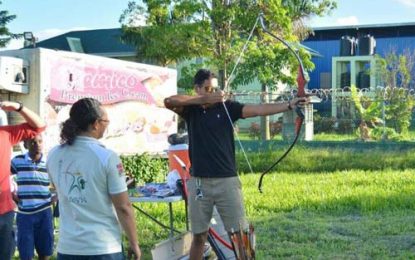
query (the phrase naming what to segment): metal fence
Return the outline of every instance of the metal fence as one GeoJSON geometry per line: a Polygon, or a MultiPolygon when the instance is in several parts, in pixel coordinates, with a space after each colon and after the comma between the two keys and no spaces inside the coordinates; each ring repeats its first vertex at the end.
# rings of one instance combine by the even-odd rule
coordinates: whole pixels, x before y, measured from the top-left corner
{"type": "MultiPolygon", "coordinates": [[[[411,110],[408,112],[412,115],[413,106],[413,100],[415,100],[415,90],[411,89],[382,87],[371,89],[364,88],[356,89],[356,94],[360,101],[363,110],[368,110],[371,103],[377,102],[378,107],[378,111],[372,115],[374,119],[370,120],[360,113],[356,106],[356,100],[353,100],[351,88],[348,87],[340,89],[313,89],[308,91],[314,106],[314,113],[313,126],[315,134],[324,133],[328,133],[346,135],[352,135],[359,139],[359,132],[364,131],[362,121],[367,128],[366,131],[376,130],[378,133],[384,131],[383,136],[374,138],[376,140],[391,139],[390,131],[397,122],[402,119],[399,115],[399,106],[406,102],[410,102],[401,109],[411,110]],[[397,108],[398,117],[387,113],[391,111],[393,105],[397,108]]],[[[238,101],[244,103],[258,104],[263,103],[274,103],[287,102],[298,94],[295,90],[287,92],[263,92],[247,91],[230,93],[230,98],[238,101]]],[[[250,131],[254,124],[252,123],[241,128],[241,131],[250,131]]],[[[271,117],[270,124],[272,125],[281,120],[279,117],[271,117]]],[[[395,129],[396,132],[393,138],[403,138],[400,134],[400,129],[395,129]]],[[[409,116],[408,123],[412,127],[412,116],[409,116]]]]}

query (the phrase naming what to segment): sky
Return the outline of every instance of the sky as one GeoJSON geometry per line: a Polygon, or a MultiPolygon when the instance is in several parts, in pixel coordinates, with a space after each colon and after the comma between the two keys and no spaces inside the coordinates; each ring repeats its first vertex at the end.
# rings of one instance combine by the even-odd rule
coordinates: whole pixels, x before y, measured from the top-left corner
{"type": "MultiPolygon", "coordinates": [[[[17,15],[17,18],[7,25],[11,32],[16,33],[22,33],[27,31],[31,31],[39,41],[59,35],[69,31],[78,30],[113,28],[120,27],[119,18],[123,10],[127,8],[129,0],[2,0],[0,10],[7,10],[11,14],[17,15]]],[[[327,27],[347,25],[356,25],[379,24],[402,23],[415,22],[415,0],[337,0],[338,8],[329,15],[319,18],[312,18],[308,24],[313,27],[327,27]]],[[[21,48],[23,44],[22,40],[10,42],[6,49],[14,49],[21,48]]]]}

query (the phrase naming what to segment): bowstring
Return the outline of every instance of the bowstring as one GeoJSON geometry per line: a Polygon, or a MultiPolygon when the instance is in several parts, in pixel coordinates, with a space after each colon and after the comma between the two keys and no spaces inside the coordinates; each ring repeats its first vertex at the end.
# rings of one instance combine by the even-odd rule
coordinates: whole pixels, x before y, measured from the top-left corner
{"type": "Polygon", "coordinates": [[[247,163],[251,173],[253,174],[253,170],[244,148],[239,137],[237,133],[236,128],[231,118],[228,110],[225,104],[225,102],[222,102],[224,108],[230,123],[231,123],[232,127],[233,128],[235,137],[239,144],[242,152],[243,152],[244,157],[247,163]]]}
{"type": "MultiPolygon", "coordinates": [[[[257,16],[256,20],[244,45],[232,70],[228,80],[225,87],[227,90],[229,86],[233,79],[233,74],[235,73],[236,69],[239,64],[244,53],[247,47],[249,42],[253,35],[254,31],[258,24],[260,17],[261,16],[257,16]]],[[[233,129],[234,133],[234,135],[240,147],[246,161],[248,165],[250,171],[253,175],[253,170],[250,162],[238,134],[235,126],[232,120],[228,110],[225,104],[225,102],[222,102],[224,108],[230,123],[233,129]]],[[[238,176],[239,178],[239,173],[238,176]]]]}
{"type": "Polygon", "coordinates": [[[256,20],[244,45],[233,68],[229,77],[229,80],[227,81],[225,89],[228,89],[230,85],[230,84],[233,80],[233,75],[236,70],[237,66],[238,66],[245,51],[251,38],[252,38],[254,31],[260,19],[260,16],[257,16],[256,20]]]}

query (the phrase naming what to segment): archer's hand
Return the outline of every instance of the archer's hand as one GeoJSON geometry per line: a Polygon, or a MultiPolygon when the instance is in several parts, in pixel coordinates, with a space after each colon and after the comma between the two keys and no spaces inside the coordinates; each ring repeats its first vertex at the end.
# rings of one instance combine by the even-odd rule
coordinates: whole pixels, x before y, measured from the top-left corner
{"type": "Polygon", "coordinates": [[[0,104],[0,108],[5,111],[9,112],[12,111],[16,111],[20,106],[20,104],[16,102],[8,101],[1,101],[0,104]]]}
{"type": "Polygon", "coordinates": [[[210,93],[206,93],[202,96],[204,96],[204,100],[206,105],[216,104],[217,103],[224,102],[226,99],[225,92],[221,90],[218,90],[218,91],[210,93]]]}
{"type": "Polygon", "coordinates": [[[301,108],[310,103],[310,101],[308,97],[296,97],[289,101],[290,106],[294,109],[297,107],[301,107],[301,108]]]}

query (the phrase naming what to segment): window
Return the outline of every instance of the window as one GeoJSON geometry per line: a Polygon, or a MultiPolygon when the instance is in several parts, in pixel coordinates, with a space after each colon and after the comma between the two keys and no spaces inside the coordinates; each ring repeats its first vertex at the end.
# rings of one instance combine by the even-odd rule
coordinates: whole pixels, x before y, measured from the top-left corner
{"type": "Polygon", "coordinates": [[[84,53],[84,51],[82,45],[81,40],[78,38],[67,37],[66,39],[67,39],[70,49],[73,52],[84,53]]]}

